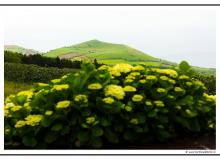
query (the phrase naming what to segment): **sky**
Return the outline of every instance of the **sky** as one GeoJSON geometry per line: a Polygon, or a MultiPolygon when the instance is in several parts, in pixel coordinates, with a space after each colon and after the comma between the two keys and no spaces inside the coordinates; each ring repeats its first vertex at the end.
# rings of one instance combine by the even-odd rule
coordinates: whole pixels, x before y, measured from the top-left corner
{"type": "Polygon", "coordinates": [[[178,63],[183,60],[187,60],[192,66],[209,67],[216,67],[215,61],[216,57],[216,36],[215,11],[206,9],[184,8],[170,7],[168,8],[140,6],[142,7],[88,7],[71,6],[65,7],[44,7],[9,7],[14,10],[11,12],[6,8],[4,11],[4,44],[13,44],[37,50],[41,52],[45,52],[57,48],[76,44],[93,39],[113,43],[125,44],[142,51],[152,56],[178,63]]]}

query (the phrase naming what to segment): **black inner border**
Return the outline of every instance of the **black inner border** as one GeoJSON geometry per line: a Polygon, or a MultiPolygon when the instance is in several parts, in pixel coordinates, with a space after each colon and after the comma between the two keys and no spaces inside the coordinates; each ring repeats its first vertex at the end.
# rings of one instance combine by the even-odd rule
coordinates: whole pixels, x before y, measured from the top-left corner
{"type": "MultiPolygon", "coordinates": [[[[47,6],[82,6],[116,6],[114,7],[121,6],[220,6],[220,4],[0,4],[0,8],[2,6],[40,6],[47,6]]],[[[51,155],[60,156],[219,156],[220,154],[208,154],[202,153],[204,154],[0,154],[0,156],[53,156],[51,155]]],[[[55,149],[54,151],[56,151],[55,149]]]]}

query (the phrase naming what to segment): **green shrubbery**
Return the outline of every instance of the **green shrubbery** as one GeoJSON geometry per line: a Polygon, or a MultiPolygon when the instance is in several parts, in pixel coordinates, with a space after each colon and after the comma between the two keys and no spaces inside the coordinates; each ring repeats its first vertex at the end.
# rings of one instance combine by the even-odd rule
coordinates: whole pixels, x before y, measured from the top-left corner
{"type": "Polygon", "coordinates": [[[142,66],[133,66],[126,64],[119,64],[112,67],[106,66],[102,66],[97,69],[91,63],[84,63],[80,72],[63,76],[62,78],[53,80],[49,84],[40,83],[30,90],[17,93],[19,94],[9,96],[5,101],[4,113],[5,117],[5,148],[52,148],[55,146],[67,148],[83,147],[90,148],[100,148],[104,144],[112,143],[115,144],[124,142],[128,143],[133,142],[139,143],[151,140],[159,140],[163,141],[180,135],[209,132],[215,130],[215,96],[206,94],[206,88],[203,83],[183,74],[178,74],[185,72],[180,67],[178,71],[167,69],[156,69],[158,68],[147,69],[142,66]]]}
{"type": "Polygon", "coordinates": [[[216,92],[216,77],[211,75],[205,75],[194,73],[192,77],[195,79],[202,81],[207,88],[207,93],[212,94],[214,94],[215,96],[216,92]]]}
{"type": "Polygon", "coordinates": [[[5,79],[10,81],[25,82],[29,83],[32,82],[47,82],[51,80],[52,79],[57,78],[63,75],[68,73],[77,71],[78,70],[70,69],[61,69],[53,67],[41,67],[34,65],[30,65],[15,63],[4,63],[4,77],[5,79]]]}

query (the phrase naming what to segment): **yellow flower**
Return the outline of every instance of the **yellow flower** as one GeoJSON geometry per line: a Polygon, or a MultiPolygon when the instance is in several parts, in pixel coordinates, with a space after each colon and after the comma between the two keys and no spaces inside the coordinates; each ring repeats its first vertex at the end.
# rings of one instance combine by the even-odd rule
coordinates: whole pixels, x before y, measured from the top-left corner
{"type": "Polygon", "coordinates": [[[52,89],[53,90],[61,91],[62,90],[66,90],[70,87],[69,86],[68,84],[63,84],[59,85],[54,85],[52,89]]]}
{"type": "Polygon", "coordinates": [[[150,100],[146,100],[145,103],[147,106],[152,106],[152,102],[150,100]]]}
{"type": "Polygon", "coordinates": [[[68,74],[61,77],[63,78],[60,79],[66,79],[68,76],[68,74]]]}
{"type": "Polygon", "coordinates": [[[132,111],[132,107],[128,106],[125,106],[125,110],[128,112],[131,112],[132,111]]]}
{"type": "Polygon", "coordinates": [[[205,101],[212,102],[216,103],[216,96],[214,95],[209,95],[205,93],[204,92],[203,97],[207,100],[205,101]]]}
{"type": "Polygon", "coordinates": [[[169,78],[166,76],[160,76],[160,79],[164,81],[167,81],[169,78]]]}
{"type": "Polygon", "coordinates": [[[17,94],[17,96],[27,96],[27,100],[28,99],[32,98],[33,94],[33,91],[32,90],[28,90],[26,91],[22,91],[17,94]]]}
{"type": "Polygon", "coordinates": [[[128,75],[133,76],[135,77],[140,75],[140,73],[138,72],[132,72],[128,75]]]}
{"type": "Polygon", "coordinates": [[[87,103],[88,101],[87,95],[80,94],[76,96],[75,96],[74,100],[77,102],[80,102],[87,103]]]}
{"type": "Polygon", "coordinates": [[[156,106],[157,107],[164,107],[165,106],[163,102],[164,101],[161,101],[157,100],[159,101],[154,101],[154,103],[156,106]]]}
{"type": "Polygon", "coordinates": [[[62,101],[61,101],[57,103],[56,107],[57,109],[61,109],[69,107],[70,103],[70,101],[66,100],[62,101]]]}
{"type": "Polygon", "coordinates": [[[132,79],[133,80],[137,78],[133,75],[129,74],[126,78],[127,79],[132,79]]]}
{"type": "Polygon", "coordinates": [[[133,81],[133,79],[128,78],[130,79],[125,79],[125,83],[132,83],[133,81]]]}
{"type": "Polygon", "coordinates": [[[50,81],[55,84],[60,82],[62,80],[60,79],[54,79],[50,81]]]}
{"type": "Polygon", "coordinates": [[[112,96],[116,98],[117,99],[123,99],[125,95],[125,93],[122,87],[117,85],[112,85],[114,84],[106,86],[105,91],[105,96],[112,96]]]}
{"type": "Polygon", "coordinates": [[[204,85],[201,81],[197,80],[193,82],[195,83],[194,84],[197,86],[204,87],[204,85]]]}
{"type": "Polygon", "coordinates": [[[88,89],[95,90],[97,90],[102,89],[102,85],[99,83],[93,83],[89,85],[88,84],[88,89]]]}
{"type": "Polygon", "coordinates": [[[96,118],[95,120],[95,117],[88,117],[87,119],[86,117],[86,122],[87,124],[91,124],[95,122],[96,118]]]}
{"type": "Polygon", "coordinates": [[[45,113],[45,115],[49,116],[53,114],[53,111],[49,110],[48,109],[45,113]]]}
{"type": "Polygon", "coordinates": [[[107,104],[111,104],[114,103],[114,99],[110,97],[106,97],[108,98],[104,98],[103,101],[104,102],[107,104]]]}
{"type": "Polygon", "coordinates": [[[165,93],[166,91],[166,89],[162,88],[157,88],[157,92],[160,93],[165,93]]]}
{"type": "Polygon", "coordinates": [[[186,82],[186,84],[189,88],[190,87],[194,84],[191,82],[186,82]]]}
{"type": "Polygon", "coordinates": [[[189,78],[189,77],[185,75],[183,75],[179,76],[179,79],[182,80],[188,80],[189,78]]]}
{"type": "Polygon", "coordinates": [[[19,111],[22,107],[23,106],[13,106],[11,109],[11,111],[15,112],[19,111]]]}
{"type": "Polygon", "coordinates": [[[20,121],[17,121],[14,127],[16,128],[20,128],[26,125],[26,121],[22,120],[18,120],[20,121]]]}
{"type": "Polygon", "coordinates": [[[24,102],[24,108],[30,111],[31,109],[30,102],[26,102],[25,104],[24,102]]]}
{"type": "Polygon", "coordinates": [[[172,79],[169,79],[168,82],[172,84],[176,84],[176,81],[172,79]]]}
{"type": "Polygon", "coordinates": [[[5,108],[8,109],[16,105],[13,104],[15,103],[9,102],[11,103],[6,103],[5,108]]]}
{"type": "Polygon", "coordinates": [[[135,92],[136,90],[136,88],[132,86],[126,86],[122,89],[126,92],[135,92]]]}
{"type": "Polygon", "coordinates": [[[49,86],[49,84],[42,83],[38,83],[38,86],[43,87],[49,86]]]}
{"type": "Polygon", "coordinates": [[[145,79],[141,79],[141,80],[138,81],[143,84],[147,82],[145,79]]]}
{"type": "Polygon", "coordinates": [[[10,133],[10,129],[8,128],[4,128],[4,134],[9,134],[10,133]]]}
{"type": "Polygon", "coordinates": [[[103,70],[108,70],[109,68],[109,66],[103,65],[99,67],[98,70],[102,71],[103,70]]]}
{"type": "Polygon", "coordinates": [[[42,115],[30,115],[25,118],[26,122],[27,125],[34,126],[39,125],[39,124],[43,117],[42,115]]]}
{"type": "Polygon", "coordinates": [[[134,118],[130,120],[130,123],[137,125],[139,123],[138,119],[134,118]]]}
{"type": "Polygon", "coordinates": [[[127,73],[131,71],[133,67],[133,66],[129,64],[125,64],[121,63],[119,64],[117,64],[112,67],[112,71],[111,69],[110,72],[113,71],[119,72],[122,73],[127,73]]]}
{"type": "Polygon", "coordinates": [[[9,115],[9,110],[8,109],[4,109],[4,117],[9,117],[10,113],[9,115]]]}
{"type": "Polygon", "coordinates": [[[148,75],[146,78],[146,80],[151,81],[157,81],[157,77],[153,75],[148,75]]]}
{"type": "Polygon", "coordinates": [[[11,102],[11,99],[15,97],[15,95],[11,95],[9,96],[5,99],[5,103],[11,102]]]}
{"type": "Polygon", "coordinates": [[[168,75],[171,77],[175,78],[179,75],[178,74],[175,70],[169,69],[163,69],[156,68],[152,69],[152,71],[156,71],[155,72],[163,74],[168,75]]]}
{"type": "Polygon", "coordinates": [[[141,95],[136,94],[132,97],[132,101],[137,102],[139,102],[143,100],[143,96],[141,95]]]}
{"type": "Polygon", "coordinates": [[[141,71],[146,69],[142,66],[140,65],[139,65],[135,66],[131,69],[134,71],[141,71]]]}
{"type": "Polygon", "coordinates": [[[174,90],[176,92],[185,92],[185,90],[180,87],[175,87],[174,90]]]}

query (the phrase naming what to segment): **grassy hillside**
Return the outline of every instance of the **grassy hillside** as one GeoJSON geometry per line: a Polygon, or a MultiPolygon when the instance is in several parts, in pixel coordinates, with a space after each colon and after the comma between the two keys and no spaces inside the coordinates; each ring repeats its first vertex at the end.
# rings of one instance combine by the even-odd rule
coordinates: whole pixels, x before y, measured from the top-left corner
{"type": "Polygon", "coordinates": [[[91,40],[79,44],[70,46],[68,47],[64,47],[52,50],[44,54],[46,56],[53,57],[60,56],[58,57],[63,57],[64,55],[69,58],[74,60],[76,56],[73,55],[81,55],[81,57],[85,59],[85,57],[93,59],[96,59],[101,62],[106,62],[110,64],[115,64],[114,61],[117,63],[118,61],[137,62],[145,61],[148,62],[160,62],[160,59],[156,58],[153,57],[140,51],[125,45],[119,44],[115,44],[103,42],[96,40],[91,40]]]}
{"type": "Polygon", "coordinates": [[[11,51],[11,52],[15,52],[23,54],[28,54],[26,55],[33,54],[39,54],[41,53],[37,51],[32,49],[28,49],[15,45],[5,45],[4,48],[4,50],[11,51]]]}

